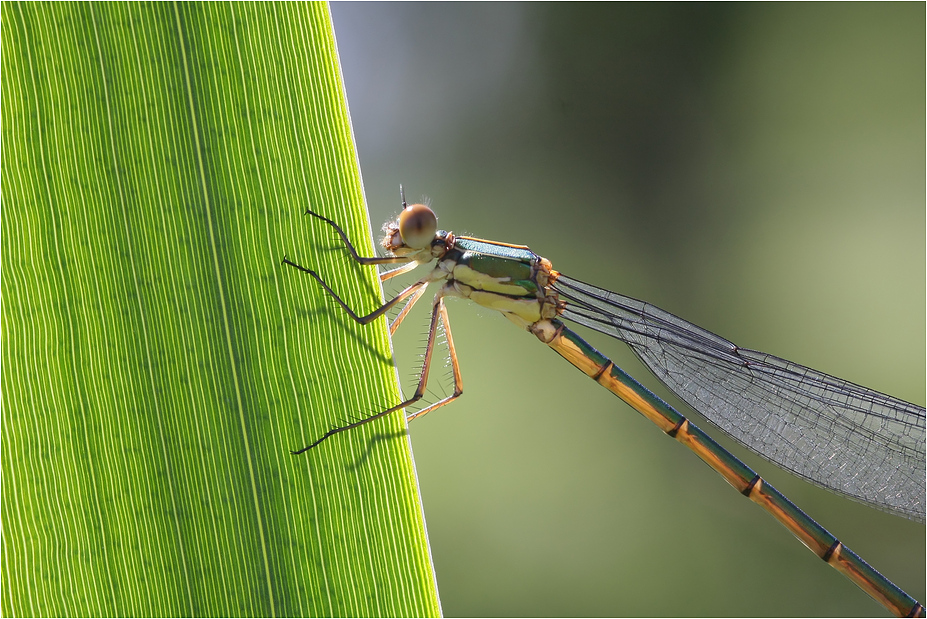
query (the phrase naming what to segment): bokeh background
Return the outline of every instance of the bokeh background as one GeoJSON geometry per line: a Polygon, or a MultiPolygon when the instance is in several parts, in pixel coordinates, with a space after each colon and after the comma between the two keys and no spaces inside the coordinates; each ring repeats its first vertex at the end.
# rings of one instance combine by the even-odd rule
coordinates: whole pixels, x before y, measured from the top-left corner
{"type": "MultiPolygon", "coordinates": [[[[398,212],[398,183],[415,199],[427,194],[445,229],[530,246],[566,274],[649,301],[745,346],[773,353],[923,405],[925,400],[925,5],[921,4],[732,5],[516,4],[333,4],[331,8],[373,226],[398,212]]],[[[450,406],[411,424],[411,431],[443,607],[447,616],[772,615],[880,615],[881,609],[688,452],[504,318],[458,301],[449,304],[466,394],[450,406]]],[[[883,573],[923,602],[925,591],[925,527],[842,499],[798,480],[736,446],[733,451],[883,573]]],[[[424,301],[395,337],[397,364],[407,394],[413,390],[429,305],[424,301]]],[[[661,395],[666,393],[621,343],[590,335],[591,342],[661,395]]],[[[445,393],[437,380],[433,398],[445,393]]]]}

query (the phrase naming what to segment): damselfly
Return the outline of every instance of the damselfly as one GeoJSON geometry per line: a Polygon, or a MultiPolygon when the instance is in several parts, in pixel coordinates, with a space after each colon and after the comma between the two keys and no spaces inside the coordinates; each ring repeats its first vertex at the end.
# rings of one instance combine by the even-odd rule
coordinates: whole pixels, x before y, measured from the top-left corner
{"type": "Polygon", "coordinates": [[[641,361],[676,395],[741,444],[784,469],[812,483],[875,508],[922,523],[925,517],[925,409],[898,399],[771,355],[743,348],[652,305],[572,279],[554,270],[550,261],[521,246],[456,235],[437,229],[437,217],[426,204],[407,204],[400,188],[403,209],[396,221],[387,223],[382,244],[387,257],[361,257],[340,225],[310,210],[305,213],[332,225],[356,261],[363,265],[402,264],[380,275],[382,282],[434,261],[431,271],[372,313],[359,317],[316,272],[284,258],[283,263],[310,274],[358,323],[367,324],[406,302],[389,327],[392,335],[432,282],[443,282],[434,299],[421,374],[414,395],[395,406],[349,424],[333,428],[311,444],[292,453],[302,454],[334,435],[408,407],[424,397],[439,324],[445,331],[455,392],[407,416],[409,421],[447,404],[462,394],[462,382],[444,298],[459,297],[500,312],[520,328],[525,329],[692,451],[736,489],[770,513],[810,549],[897,616],[925,616],[925,608],[866,563],[723,447],[565,326],[562,320],[572,321],[627,343],[641,361]]]}

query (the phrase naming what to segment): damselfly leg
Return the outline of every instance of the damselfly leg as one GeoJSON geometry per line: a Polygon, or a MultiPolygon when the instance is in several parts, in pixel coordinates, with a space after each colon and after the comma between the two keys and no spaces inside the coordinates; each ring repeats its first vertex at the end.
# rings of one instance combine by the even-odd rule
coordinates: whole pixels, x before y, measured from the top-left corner
{"type": "MultiPolygon", "coordinates": [[[[446,288],[442,288],[435,296],[421,372],[418,385],[412,397],[392,407],[352,423],[332,428],[312,444],[290,452],[295,455],[302,454],[334,435],[360,426],[412,405],[419,401],[425,394],[436,338],[439,320],[444,330],[451,362],[454,385],[454,390],[451,395],[407,416],[409,421],[447,404],[462,395],[462,381],[444,299],[446,288]]],[[[415,304],[426,293],[427,285],[435,279],[427,276],[405,288],[395,297],[369,314],[357,315],[314,270],[304,267],[284,257],[283,264],[288,265],[312,276],[355,322],[363,325],[372,322],[405,300],[409,299],[389,328],[392,335],[415,304]]],[[[363,257],[358,254],[340,227],[332,221],[307,209],[306,214],[312,215],[326,222],[338,232],[354,259],[362,265],[371,265],[411,261],[405,257],[363,257]]],[[[418,266],[416,262],[411,263],[380,275],[383,281],[409,271],[418,266]]]]}

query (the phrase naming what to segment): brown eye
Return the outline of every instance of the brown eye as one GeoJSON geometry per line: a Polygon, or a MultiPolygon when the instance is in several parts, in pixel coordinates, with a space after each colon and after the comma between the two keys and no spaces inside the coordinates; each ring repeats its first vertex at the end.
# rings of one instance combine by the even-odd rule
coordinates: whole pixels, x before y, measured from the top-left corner
{"type": "Polygon", "coordinates": [[[422,249],[429,246],[435,236],[437,229],[437,219],[433,211],[427,206],[423,204],[415,204],[409,206],[400,213],[399,220],[399,231],[404,244],[413,249],[422,249]]]}

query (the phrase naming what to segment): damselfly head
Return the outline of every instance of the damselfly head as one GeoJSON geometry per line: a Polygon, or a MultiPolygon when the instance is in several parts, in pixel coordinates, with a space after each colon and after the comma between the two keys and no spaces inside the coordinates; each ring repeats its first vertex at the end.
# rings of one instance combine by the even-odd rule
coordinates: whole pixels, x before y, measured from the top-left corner
{"type": "Polygon", "coordinates": [[[428,247],[435,238],[437,230],[437,218],[434,212],[427,206],[423,204],[406,205],[400,214],[398,220],[399,231],[403,244],[410,248],[418,250],[428,247]]]}

